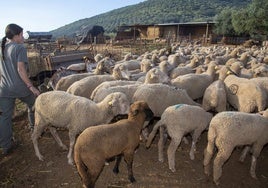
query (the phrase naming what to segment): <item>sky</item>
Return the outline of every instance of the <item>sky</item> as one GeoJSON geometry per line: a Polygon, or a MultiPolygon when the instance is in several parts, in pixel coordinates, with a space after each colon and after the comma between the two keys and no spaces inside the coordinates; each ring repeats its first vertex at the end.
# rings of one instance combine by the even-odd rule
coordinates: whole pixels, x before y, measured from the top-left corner
{"type": "Polygon", "coordinates": [[[36,32],[48,32],[81,19],[87,18],[104,13],[108,12],[115,9],[124,7],[130,5],[135,5],[146,0],[13,0],[9,1],[5,0],[6,1],[1,1],[0,31],[0,35],[1,39],[5,36],[5,28],[8,24],[13,23],[17,24],[23,28],[25,33],[27,31],[36,32]]]}

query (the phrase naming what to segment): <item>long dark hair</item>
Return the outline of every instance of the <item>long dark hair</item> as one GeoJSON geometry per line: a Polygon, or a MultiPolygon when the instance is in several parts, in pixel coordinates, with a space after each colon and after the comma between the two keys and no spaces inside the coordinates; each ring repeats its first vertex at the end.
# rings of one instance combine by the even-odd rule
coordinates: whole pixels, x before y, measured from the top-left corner
{"type": "Polygon", "coordinates": [[[1,49],[2,53],[2,57],[4,60],[4,52],[5,46],[7,39],[11,39],[16,35],[20,34],[23,30],[23,28],[16,24],[10,24],[6,26],[5,33],[5,37],[2,38],[1,49]]]}

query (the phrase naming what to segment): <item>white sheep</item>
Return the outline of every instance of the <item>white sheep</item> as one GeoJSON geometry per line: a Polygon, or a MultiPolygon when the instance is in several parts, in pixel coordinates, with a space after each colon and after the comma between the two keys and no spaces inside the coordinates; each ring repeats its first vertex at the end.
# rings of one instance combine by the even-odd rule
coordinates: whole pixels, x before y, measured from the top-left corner
{"type": "Polygon", "coordinates": [[[151,69],[145,74],[147,75],[143,76],[136,81],[141,82],[142,82],[146,84],[159,83],[163,83],[167,84],[170,83],[170,79],[167,75],[167,74],[161,71],[158,67],[155,67],[151,69]]]}
{"type": "Polygon", "coordinates": [[[207,112],[202,108],[198,106],[195,106],[183,104],[177,104],[167,108],[163,113],[160,120],[156,123],[154,127],[147,140],[146,147],[149,147],[157,131],[160,126],[160,138],[158,144],[158,153],[159,161],[163,163],[164,157],[163,159],[164,137],[164,128],[166,128],[169,136],[171,137],[171,141],[167,153],[168,157],[169,169],[173,172],[175,172],[175,153],[177,149],[181,142],[181,140],[186,134],[191,133],[192,137],[192,144],[189,155],[192,161],[195,158],[194,153],[196,149],[196,143],[202,132],[208,127],[209,123],[213,116],[212,114],[207,112]]]}
{"type": "Polygon", "coordinates": [[[98,62],[96,68],[93,73],[85,73],[75,74],[64,77],[61,78],[57,83],[55,87],[55,90],[67,91],[67,90],[71,85],[72,84],[77,81],[89,76],[98,75],[102,75],[106,73],[110,73],[111,67],[113,66],[112,62],[105,58],[98,62]]]}
{"type": "Polygon", "coordinates": [[[104,90],[111,88],[109,87],[121,86],[134,84],[138,84],[142,82],[131,81],[125,80],[114,80],[112,81],[106,81],[100,84],[93,90],[91,95],[90,98],[91,99],[93,99],[98,96],[97,95],[101,94],[101,91],[104,90]]]}
{"type": "Polygon", "coordinates": [[[212,110],[216,112],[219,112],[226,111],[227,103],[227,98],[226,94],[225,85],[223,81],[221,80],[216,80],[206,88],[202,101],[202,106],[204,110],[208,111],[212,110]]]}
{"type": "Polygon", "coordinates": [[[83,97],[90,99],[90,97],[93,91],[97,86],[106,81],[112,81],[116,80],[110,75],[93,75],[95,76],[90,76],[82,79],[75,82],[68,88],[66,92],[71,94],[83,97]]]}
{"type": "Polygon", "coordinates": [[[211,62],[208,67],[207,71],[201,74],[195,74],[193,73],[180,76],[176,77],[175,79],[171,80],[171,84],[176,87],[183,89],[185,89],[188,94],[193,100],[197,99],[202,98],[207,87],[214,81],[216,70],[216,64],[213,62],[211,62]]]}
{"type": "Polygon", "coordinates": [[[108,95],[115,92],[121,92],[125,94],[130,102],[131,102],[134,94],[138,88],[142,83],[138,83],[134,84],[124,85],[119,86],[115,86],[104,89],[100,89],[96,92],[94,98],[92,95],[91,98],[94,102],[98,102],[101,101],[108,95]]]}
{"type": "Polygon", "coordinates": [[[144,84],[140,86],[134,94],[133,97],[133,101],[137,101],[142,100],[148,103],[149,107],[151,108],[153,112],[156,117],[161,117],[162,114],[166,108],[172,105],[179,104],[186,104],[200,106],[199,104],[192,100],[184,89],[180,89],[164,84],[159,83],[157,84],[144,84]]]}
{"type": "Polygon", "coordinates": [[[253,178],[256,178],[256,172],[255,174],[256,165],[256,161],[263,147],[268,141],[268,110],[263,112],[263,116],[259,114],[253,114],[242,112],[238,112],[228,111],[219,113],[213,117],[210,123],[208,133],[208,143],[206,148],[204,151],[204,162],[203,160],[204,170],[205,174],[210,175],[210,168],[209,164],[213,155],[215,145],[217,146],[218,152],[214,160],[213,171],[213,180],[218,186],[219,180],[222,174],[222,166],[228,159],[232,153],[233,149],[238,146],[243,145],[248,145],[252,146],[252,160],[251,164],[250,173],[253,178]]]}
{"type": "Polygon", "coordinates": [[[136,181],[133,175],[132,165],[134,153],[140,142],[140,135],[143,125],[146,120],[150,120],[153,116],[152,112],[146,103],[142,101],[139,101],[132,104],[129,111],[128,115],[128,119],[124,119],[112,124],[104,124],[92,127],[86,129],[78,136],[77,141],[74,148],[74,158],[77,169],[81,177],[84,187],[94,187],[96,181],[104,166],[105,160],[117,155],[116,162],[113,171],[116,175],[119,171],[119,166],[121,159],[121,155],[122,153],[127,164],[128,172],[128,178],[130,181],[132,183],[136,181]]]}
{"type": "Polygon", "coordinates": [[[48,127],[51,133],[57,142],[64,150],[68,148],[63,144],[56,131],[55,127],[61,127],[69,129],[70,148],[69,146],[68,160],[69,164],[73,164],[72,154],[73,148],[75,141],[76,136],[86,128],[92,126],[104,123],[109,123],[113,118],[115,116],[119,114],[126,114],[129,106],[129,102],[125,94],[119,92],[108,95],[102,102],[96,103],[86,98],[72,95],[63,91],[52,91],[41,94],[37,98],[35,104],[35,125],[32,137],[35,153],[39,160],[43,160],[43,157],[40,152],[38,146],[38,139],[46,127],[48,127]]]}
{"type": "Polygon", "coordinates": [[[250,80],[245,78],[241,78],[235,75],[229,75],[225,78],[224,82],[226,87],[227,96],[227,100],[229,104],[239,111],[243,112],[247,112],[262,111],[264,110],[266,106],[266,102],[267,98],[266,94],[261,87],[257,84],[250,80]]]}
{"type": "Polygon", "coordinates": [[[111,75],[97,75],[89,76],[75,82],[68,88],[66,92],[76,95],[85,97],[90,99],[92,93],[95,88],[102,83],[106,81],[111,81],[125,79],[129,79],[128,75],[125,71],[125,70],[120,69],[120,67],[115,67],[113,70],[113,74],[111,75]]]}

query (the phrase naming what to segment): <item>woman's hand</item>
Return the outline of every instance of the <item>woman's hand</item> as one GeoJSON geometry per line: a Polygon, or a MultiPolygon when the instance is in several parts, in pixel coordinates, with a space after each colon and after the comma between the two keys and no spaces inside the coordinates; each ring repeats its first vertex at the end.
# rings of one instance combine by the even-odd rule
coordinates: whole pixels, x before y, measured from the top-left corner
{"type": "Polygon", "coordinates": [[[40,91],[36,88],[34,86],[30,86],[29,88],[31,92],[32,91],[35,96],[36,96],[40,95],[40,91]]]}

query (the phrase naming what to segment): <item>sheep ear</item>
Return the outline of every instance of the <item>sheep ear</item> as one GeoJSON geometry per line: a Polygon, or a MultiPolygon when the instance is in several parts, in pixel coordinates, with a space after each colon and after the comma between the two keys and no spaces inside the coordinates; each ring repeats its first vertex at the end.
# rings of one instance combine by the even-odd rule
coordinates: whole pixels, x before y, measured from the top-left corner
{"type": "Polygon", "coordinates": [[[112,106],[114,104],[112,103],[114,102],[110,101],[108,102],[109,106],[112,106]]]}

